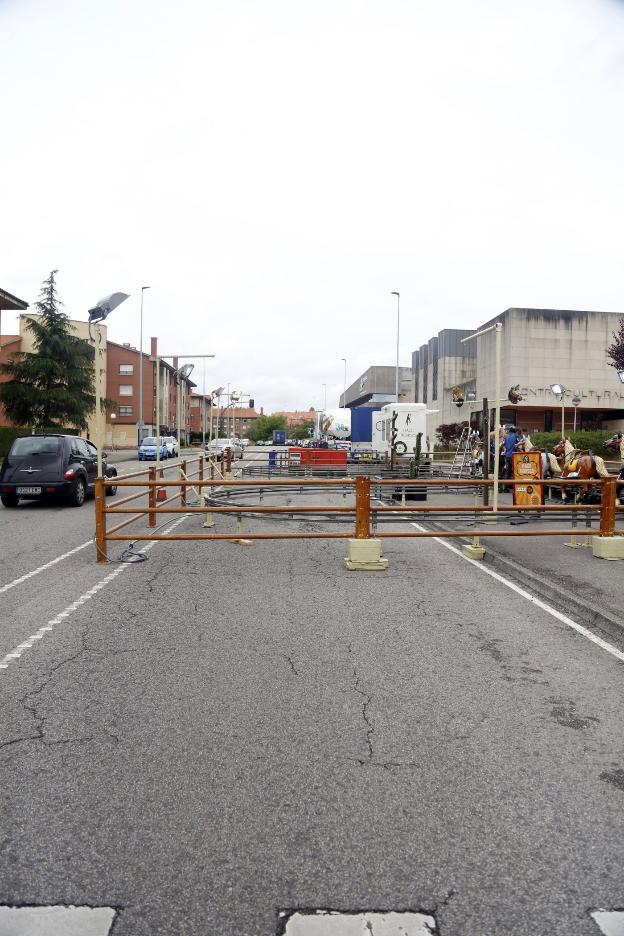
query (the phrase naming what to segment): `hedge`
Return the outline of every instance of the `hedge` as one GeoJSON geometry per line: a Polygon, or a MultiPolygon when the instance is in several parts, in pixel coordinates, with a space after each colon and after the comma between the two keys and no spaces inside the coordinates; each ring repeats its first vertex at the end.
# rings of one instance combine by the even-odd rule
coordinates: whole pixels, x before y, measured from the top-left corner
{"type": "MultiPolygon", "coordinates": [[[[575,447],[581,450],[590,450],[595,454],[607,459],[619,460],[619,451],[605,449],[603,443],[613,436],[613,432],[602,430],[593,430],[589,431],[566,432],[566,436],[570,438],[575,447]]],[[[539,432],[530,434],[531,441],[535,448],[542,449],[546,448],[550,450],[561,441],[561,432],[539,432]]]]}
{"type": "MultiPolygon", "coordinates": [[[[19,427],[11,426],[0,426],[0,459],[6,456],[14,439],[24,436],[32,434],[32,426],[26,426],[19,427]]],[[[72,435],[80,435],[80,430],[74,428],[70,429],[57,429],[37,430],[35,434],[41,434],[45,432],[61,433],[72,435]]]]}

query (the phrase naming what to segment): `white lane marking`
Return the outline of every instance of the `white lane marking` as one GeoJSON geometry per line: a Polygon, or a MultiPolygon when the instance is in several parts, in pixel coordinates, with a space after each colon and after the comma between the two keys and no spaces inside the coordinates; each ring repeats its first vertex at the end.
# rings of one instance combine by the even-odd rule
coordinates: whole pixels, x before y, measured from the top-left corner
{"type": "Polygon", "coordinates": [[[23,583],[36,575],[50,568],[56,564],[80,551],[90,545],[94,542],[91,540],[59,556],[38,568],[31,571],[0,587],[0,594],[23,583]]]}
{"type": "Polygon", "coordinates": [[[606,936],[624,936],[624,911],[607,911],[601,910],[590,913],[590,916],[594,919],[600,930],[606,936]]]}
{"type": "Polygon", "coordinates": [[[57,906],[27,907],[0,906],[0,932],[9,936],[32,936],[36,934],[53,933],[57,936],[108,936],[117,912],[111,907],[57,906]]]}
{"type": "MultiPolygon", "coordinates": [[[[417,912],[377,912],[347,913],[325,910],[318,910],[312,913],[296,912],[286,921],[285,936],[365,936],[373,933],[377,936],[430,936],[437,931],[436,922],[433,916],[417,912]]],[[[282,912],[279,916],[283,917],[287,914],[282,912]]]]}
{"type": "MultiPolygon", "coordinates": [[[[120,565],[112,572],[60,612],[39,629],[36,633],[30,636],[13,650],[5,655],[0,661],[0,670],[7,669],[11,662],[20,658],[24,650],[32,648],[34,641],[41,640],[45,635],[53,630],[54,626],[61,623],[76,610],[87,602],[108,584],[124,572],[132,563],[120,565]]],[[[186,514],[174,521],[165,532],[169,532],[190,515],[186,514]]],[[[147,542],[142,552],[148,551],[156,545],[157,541],[147,542]]]]}
{"type": "MultiPolygon", "coordinates": [[[[488,575],[503,584],[575,631],[588,639],[619,660],[624,662],[624,653],[611,644],[594,634],[589,630],[576,622],[569,617],[493,570],[483,565],[480,561],[471,559],[463,554],[460,550],[440,537],[430,537],[437,542],[470,564],[483,573],[488,575]]],[[[419,524],[412,522],[411,525],[422,532],[430,532],[419,524]]]]}

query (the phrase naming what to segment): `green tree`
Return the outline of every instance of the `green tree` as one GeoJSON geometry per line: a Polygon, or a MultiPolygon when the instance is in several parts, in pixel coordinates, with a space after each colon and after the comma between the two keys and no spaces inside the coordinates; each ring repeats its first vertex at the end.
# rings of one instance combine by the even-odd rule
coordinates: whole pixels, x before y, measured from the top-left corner
{"type": "Polygon", "coordinates": [[[268,440],[272,439],[273,430],[287,428],[287,423],[286,416],[275,414],[273,415],[264,415],[255,420],[248,432],[248,439],[253,443],[263,440],[268,440]]]}
{"type": "Polygon", "coordinates": [[[305,420],[293,427],[290,431],[290,437],[297,440],[309,438],[311,434],[308,430],[314,428],[314,420],[305,420]]]}
{"type": "Polygon", "coordinates": [[[27,320],[26,327],[33,335],[34,352],[17,352],[0,370],[10,379],[0,385],[0,399],[9,418],[19,425],[29,424],[38,428],[59,429],[70,426],[86,430],[88,416],[95,410],[94,375],[94,350],[88,342],[75,336],[68,316],[61,310],[56,291],[55,274],[59,271],[53,271],[43,283],[39,299],[35,305],[40,318],[27,320]]]}
{"type": "Polygon", "coordinates": [[[613,332],[613,342],[607,350],[608,364],[620,371],[624,371],[624,315],[620,320],[619,326],[617,331],[613,332]]]}

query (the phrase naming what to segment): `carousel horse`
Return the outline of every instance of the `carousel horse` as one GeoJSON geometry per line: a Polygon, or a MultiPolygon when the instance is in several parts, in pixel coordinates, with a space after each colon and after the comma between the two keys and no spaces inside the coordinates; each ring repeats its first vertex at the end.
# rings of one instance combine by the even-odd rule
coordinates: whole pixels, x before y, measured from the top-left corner
{"type": "MultiPolygon", "coordinates": [[[[574,499],[578,501],[586,498],[591,486],[589,481],[609,476],[602,458],[576,449],[568,437],[560,441],[553,449],[553,454],[558,458],[563,460],[561,471],[561,479],[577,479],[589,482],[587,484],[579,485],[574,499]]],[[[562,488],[561,498],[563,503],[567,500],[565,488],[562,488]]]]}

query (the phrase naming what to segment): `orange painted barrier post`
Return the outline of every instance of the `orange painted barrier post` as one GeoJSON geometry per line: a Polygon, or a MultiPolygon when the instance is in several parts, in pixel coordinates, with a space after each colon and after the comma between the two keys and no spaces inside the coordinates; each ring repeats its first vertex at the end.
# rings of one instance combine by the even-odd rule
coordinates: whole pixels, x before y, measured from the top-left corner
{"type": "Polygon", "coordinates": [[[389,561],[381,556],[381,539],[371,537],[371,479],[362,475],[355,478],[355,538],[348,541],[347,546],[347,555],[344,560],[346,568],[351,571],[377,571],[386,570],[389,561]]]}
{"type": "Polygon", "coordinates": [[[593,536],[591,540],[592,552],[595,557],[610,560],[624,560],[624,536],[615,534],[616,526],[617,477],[602,478],[601,486],[600,529],[599,536],[593,536]]]}
{"type": "Polygon", "coordinates": [[[600,537],[614,537],[616,509],[616,490],[617,478],[605,478],[602,483],[602,492],[600,518],[600,537]]]}
{"type": "Polygon", "coordinates": [[[356,478],[355,485],[355,505],[356,509],[355,524],[355,539],[366,539],[370,538],[370,491],[371,487],[369,478],[362,476],[356,478]]]}
{"type": "Polygon", "coordinates": [[[102,563],[107,561],[106,548],[106,525],[105,502],[105,491],[104,480],[101,478],[97,478],[95,484],[95,522],[96,562],[102,563]]]}
{"type": "MultiPolygon", "coordinates": [[[[187,506],[187,488],[185,484],[182,484],[181,489],[181,502],[182,506],[187,506]]],[[[186,460],[183,460],[180,467],[181,471],[180,475],[181,479],[187,478],[187,464],[186,460]]]]}
{"type": "Polygon", "coordinates": [[[150,485],[148,489],[148,505],[150,509],[148,525],[153,528],[156,524],[156,519],[153,511],[156,505],[156,490],[155,486],[156,478],[156,467],[150,467],[148,473],[150,485]]]}

